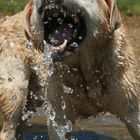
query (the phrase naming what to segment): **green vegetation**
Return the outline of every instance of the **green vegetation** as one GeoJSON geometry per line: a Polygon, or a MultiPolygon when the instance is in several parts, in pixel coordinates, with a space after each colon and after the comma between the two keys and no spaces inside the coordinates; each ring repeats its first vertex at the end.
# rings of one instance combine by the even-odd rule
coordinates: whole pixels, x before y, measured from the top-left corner
{"type": "Polygon", "coordinates": [[[119,8],[123,13],[130,13],[140,15],[140,0],[116,0],[119,8]]]}
{"type": "Polygon", "coordinates": [[[2,12],[2,13],[10,15],[21,11],[21,9],[22,11],[24,7],[28,0],[0,0],[0,12],[2,12]]]}
{"type": "MultiPolygon", "coordinates": [[[[0,0],[0,12],[3,12],[4,14],[8,14],[8,15],[16,13],[22,10],[23,10],[24,7],[28,0],[0,0]]],[[[140,0],[116,0],[119,8],[123,13],[129,13],[136,14],[140,15],[140,0]]]]}

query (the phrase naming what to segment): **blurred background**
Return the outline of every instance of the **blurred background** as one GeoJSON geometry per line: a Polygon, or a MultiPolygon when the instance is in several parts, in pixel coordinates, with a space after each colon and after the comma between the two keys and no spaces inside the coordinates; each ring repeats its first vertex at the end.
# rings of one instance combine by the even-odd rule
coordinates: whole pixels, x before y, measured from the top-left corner
{"type": "MultiPolygon", "coordinates": [[[[23,8],[28,1],[29,0],[0,0],[0,12],[6,14],[10,15],[18,12],[22,10],[23,10],[23,8]]],[[[125,14],[129,14],[140,15],[140,0],[116,0],[119,8],[122,12],[123,13],[125,14]]]]}

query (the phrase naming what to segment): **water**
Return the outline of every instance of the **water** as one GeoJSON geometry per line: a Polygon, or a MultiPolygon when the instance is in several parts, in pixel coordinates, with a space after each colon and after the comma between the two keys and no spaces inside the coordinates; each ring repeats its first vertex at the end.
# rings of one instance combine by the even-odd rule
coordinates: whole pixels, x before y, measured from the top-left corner
{"type": "MultiPolygon", "coordinates": [[[[90,132],[77,132],[73,133],[70,140],[115,140],[115,138],[111,138],[110,136],[106,136],[102,134],[93,132],[88,131],[90,132]]],[[[25,140],[49,140],[48,138],[48,134],[46,133],[39,133],[31,132],[30,134],[26,133],[23,133],[24,139],[25,140]],[[34,136],[35,135],[37,136],[34,136]]]]}
{"type": "MultiPolygon", "coordinates": [[[[133,140],[133,139],[129,134],[127,130],[123,124],[113,116],[109,115],[104,115],[106,116],[101,116],[95,119],[96,118],[92,118],[92,117],[86,120],[81,120],[74,128],[74,132],[70,134],[71,139],[69,140],[133,140]],[[80,131],[78,130],[81,129],[80,131]]],[[[31,128],[22,132],[22,136],[25,138],[22,140],[35,140],[33,139],[40,140],[48,140],[48,134],[46,130],[47,127],[42,125],[42,126],[37,125],[39,126],[34,126],[31,128]]],[[[62,131],[64,127],[62,129],[58,129],[62,131]]],[[[59,133],[61,134],[60,131],[59,133]]],[[[67,126],[69,126],[68,124],[67,126]]]]}

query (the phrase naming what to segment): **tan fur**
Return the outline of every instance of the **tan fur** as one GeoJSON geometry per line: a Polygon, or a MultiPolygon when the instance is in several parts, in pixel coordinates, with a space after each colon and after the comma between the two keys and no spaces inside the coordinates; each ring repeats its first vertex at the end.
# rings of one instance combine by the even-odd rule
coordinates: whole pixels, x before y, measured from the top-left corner
{"type": "Polygon", "coordinates": [[[3,127],[0,134],[0,140],[11,140],[15,135],[15,130],[19,124],[21,118],[23,107],[25,107],[26,101],[26,99],[29,93],[29,88],[31,85],[33,81],[31,79],[32,72],[35,71],[33,66],[39,65],[40,67],[40,72],[38,76],[38,83],[35,84],[40,86],[40,89],[43,88],[46,82],[47,74],[46,69],[47,71],[46,65],[44,65],[43,58],[43,54],[33,48],[26,48],[26,41],[24,36],[24,32],[22,24],[22,15],[24,14],[16,14],[16,15],[6,18],[8,19],[1,24],[0,25],[0,69],[1,67],[0,74],[0,107],[4,115],[4,120],[3,127]]]}
{"type": "MultiPolygon", "coordinates": [[[[63,60],[53,64],[54,68],[54,72],[49,80],[49,84],[46,90],[47,95],[47,99],[52,106],[56,114],[55,118],[48,123],[49,136],[50,140],[63,140],[68,130],[64,130],[62,138],[57,131],[59,127],[64,128],[70,120],[74,124],[77,118],[82,117],[96,116],[100,113],[109,112],[115,115],[123,121],[126,125],[131,134],[136,140],[140,140],[140,129],[139,122],[140,124],[139,94],[139,84],[136,75],[136,64],[132,48],[128,43],[126,39],[123,27],[121,27],[121,21],[120,14],[114,0],[68,0],[63,0],[63,4],[60,0],[61,6],[63,6],[67,9],[72,9],[73,13],[80,7],[85,13],[85,19],[87,27],[87,34],[83,42],[79,45],[79,49],[71,54],[70,56],[66,56],[63,60]],[[66,103],[66,109],[62,108],[62,103],[66,103]],[[52,126],[57,124],[58,128],[52,126]]],[[[43,31],[41,15],[37,11],[37,6],[45,1],[39,1],[33,0],[27,5],[24,12],[25,29],[27,38],[31,40],[35,48],[42,51],[44,47],[43,44],[43,31]],[[34,25],[34,30],[32,27],[34,25]]],[[[32,62],[27,60],[22,50],[17,52],[12,49],[15,52],[9,53],[12,54],[17,53],[19,57],[18,59],[18,63],[22,61],[21,66],[28,70],[27,66],[25,62],[32,62]]],[[[20,34],[20,41],[24,40],[23,34],[20,34]]],[[[34,84],[30,86],[33,91],[34,89],[34,84]]],[[[27,58],[37,58],[31,55],[27,58]]],[[[26,71],[24,77],[30,72],[26,71]]],[[[9,30],[12,26],[8,23],[7,27],[10,26],[9,30]]],[[[1,50],[2,50],[5,45],[1,45],[1,50]]],[[[4,127],[8,124],[5,120],[4,127]]],[[[5,39],[3,39],[3,43],[5,44],[5,39]]],[[[17,31],[21,31],[20,27],[17,31]]],[[[22,100],[18,102],[22,104],[22,100]]],[[[5,110],[6,106],[2,109],[5,110]]],[[[6,54],[4,53],[4,59],[6,54]]],[[[25,84],[21,83],[19,84],[23,85],[25,84]]],[[[0,94],[4,95],[6,94],[2,93],[0,94]]],[[[42,58],[39,59],[41,62],[42,58]]]]}

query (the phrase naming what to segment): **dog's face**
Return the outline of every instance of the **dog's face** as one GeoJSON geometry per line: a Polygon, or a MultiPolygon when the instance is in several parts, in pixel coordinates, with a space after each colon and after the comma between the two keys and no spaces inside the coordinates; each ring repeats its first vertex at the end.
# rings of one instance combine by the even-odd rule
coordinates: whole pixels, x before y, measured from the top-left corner
{"type": "Polygon", "coordinates": [[[25,10],[26,18],[26,26],[25,28],[27,36],[35,43],[35,47],[37,47],[43,51],[43,41],[45,40],[51,47],[53,51],[53,57],[59,59],[59,60],[64,57],[71,55],[71,53],[83,47],[87,47],[89,49],[93,49],[90,47],[95,44],[96,40],[105,39],[103,38],[108,38],[109,34],[115,30],[120,27],[120,17],[114,0],[43,0],[37,1],[39,0],[35,0],[30,2],[27,6],[25,10]]]}
{"type": "MultiPolygon", "coordinates": [[[[103,72],[102,67],[108,66],[108,64],[103,64],[104,58],[107,56],[109,56],[112,49],[111,47],[107,47],[110,39],[113,38],[114,33],[120,26],[120,15],[117,8],[114,0],[32,0],[25,8],[25,18],[26,23],[25,29],[27,37],[34,43],[34,47],[43,50],[44,46],[44,39],[50,47],[52,51],[52,56],[53,60],[59,62],[54,64],[54,71],[52,76],[49,81],[49,88],[46,89],[52,91],[48,91],[47,96],[50,94],[56,93],[59,95],[63,94],[63,85],[67,85],[73,89],[75,93],[77,92],[79,93],[86,92],[86,95],[91,94],[95,92],[100,94],[101,90],[101,85],[98,78],[103,76],[102,81],[103,84],[106,77],[106,73],[110,73],[110,70],[106,71],[104,75],[103,72]],[[56,87],[61,87],[59,89],[56,87]]],[[[55,99],[57,95],[51,99],[55,99]]],[[[108,57],[109,60],[113,59],[108,57]]]]}

